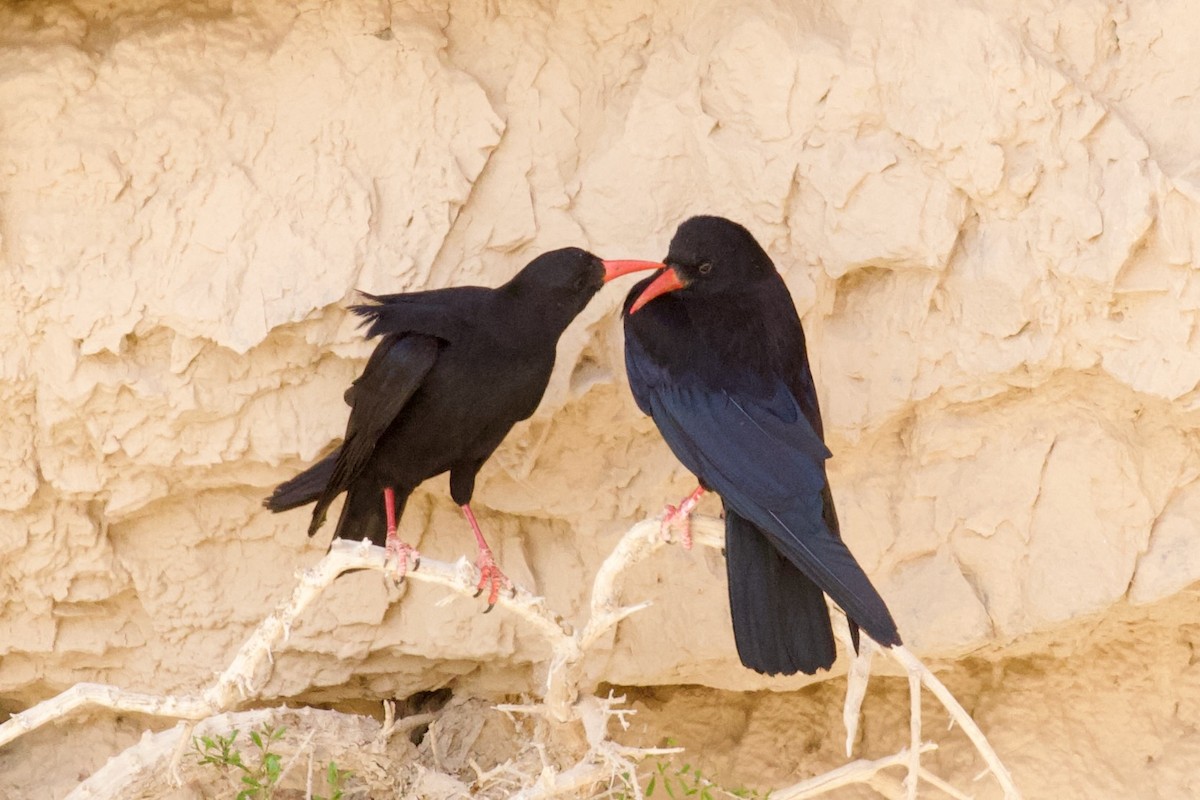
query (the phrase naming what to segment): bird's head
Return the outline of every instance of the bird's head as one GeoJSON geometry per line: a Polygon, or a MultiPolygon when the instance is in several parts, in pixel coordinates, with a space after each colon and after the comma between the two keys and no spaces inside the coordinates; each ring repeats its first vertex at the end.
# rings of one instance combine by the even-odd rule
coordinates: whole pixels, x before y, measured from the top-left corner
{"type": "Polygon", "coordinates": [[[572,317],[584,308],[590,300],[605,283],[617,277],[637,271],[661,269],[664,265],[658,262],[614,260],[604,260],[580,248],[569,247],[542,253],[520,271],[508,284],[509,289],[519,295],[537,299],[546,311],[555,308],[568,312],[572,317]]]}
{"type": "Polygon", "coordinates": [[[742,226],[725,218],[712,216],[697,216],[687,220],[679,226],[672,240],[661,272],[648,283],[628,309],[629,314],[635,313],[653,299],[663,294],[680,291],[690,294],[718,295],[734,292],[759,278],[776,272],[773,262],[749,232],[742,226]]]}

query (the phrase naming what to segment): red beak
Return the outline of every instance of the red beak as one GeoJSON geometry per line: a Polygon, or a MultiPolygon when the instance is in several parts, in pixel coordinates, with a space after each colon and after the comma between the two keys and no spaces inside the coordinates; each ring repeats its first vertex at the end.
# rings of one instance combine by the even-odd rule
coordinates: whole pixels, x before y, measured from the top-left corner
{"type": "Polygon", "coordinates": [[[615,278],[639,271],[664,269],[663,263],[656,262],[633,260],[605,260],[601,262],[604,267],[604,282],[608,282],[615,278]]]}
{"type": "Polygon", "coordinates": [[[629,314],[635,313],[653,299],[661,295],[684,288],[686,285],[672,268],[664,268],[664,271],[647,286],[630,308],[629,314]]]}

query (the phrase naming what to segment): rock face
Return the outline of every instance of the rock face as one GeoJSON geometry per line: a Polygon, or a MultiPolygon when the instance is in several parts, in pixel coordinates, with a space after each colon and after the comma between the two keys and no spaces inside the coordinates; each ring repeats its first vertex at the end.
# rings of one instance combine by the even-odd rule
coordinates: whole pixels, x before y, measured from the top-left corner
{"type": "MultiPolygon", "coordinates": [[[[1191,3],[895,1],[640,3],[140,2],[65,1],[0,7],[0,402],[0,708],[16,710],[84,679],[162,692],[200,687],[328,542],[306,540],[304,512],[272,517],[259,506],[265,492],[333,446],[345,426],[342,393],[370,352],[344,308],[358,290],[395,291],[469,283],[498,284],[541,250],[579,244],[607,257],[660,257],[676,224],[693,213],[720,213],[745,223],[774,256],[802,313],[831,441],[831,479],[848,541],[892,605],[905,637],[923,657],[953,659],[978,650],[988,659],[1084,650],[1070,623],[1169,598],[1200,579],[1200,270],[1200,22],[1191,3]]],[[[552,386],[534,419],[518,427],[480,476],[476,505],[508,573],[578,620],[592,574],[621,531],[691,486],[624,386],[618,288],[608,287],[564,336],[552,386]]],[[[281,653],[267,696],[335,700],[389,697],[448,682],[481,693],[530,689],[538,642],[515,623],[419,589],[393,605],[377,576],[349,575],[281,653]]],[[[700,684],[719,689],[796,688],[803,680],[764,680],[736,663],[719,556],[674,552],[628,578],[626,595],[660,601],[628,622],[592,669],[602,680],[631,685],[700,684]]],[[[470,551],[471,539],[439,479],[413,497],[403,527],[408,539],[440,559],[470,551]]]]}

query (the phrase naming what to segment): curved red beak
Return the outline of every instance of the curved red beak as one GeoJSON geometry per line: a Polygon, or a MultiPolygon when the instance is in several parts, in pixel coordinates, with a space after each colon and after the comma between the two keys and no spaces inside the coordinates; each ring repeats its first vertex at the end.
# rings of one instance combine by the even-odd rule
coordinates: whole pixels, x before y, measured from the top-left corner
{"type": "Polygon", "coordinates": [[[664,271],[647,286],[630,308],[629,314],[635,313],[653,299],[661,295],[684,288],[686,285],[680,278],[673,268],[664,267],[664,271]]]}
{"type": "Polygon", "coordinates": [[[637,260],[601,260],[604,267],[604,282],[608,282],[615,278],[638,271],[664,269],[663,263],[637,260]]]}

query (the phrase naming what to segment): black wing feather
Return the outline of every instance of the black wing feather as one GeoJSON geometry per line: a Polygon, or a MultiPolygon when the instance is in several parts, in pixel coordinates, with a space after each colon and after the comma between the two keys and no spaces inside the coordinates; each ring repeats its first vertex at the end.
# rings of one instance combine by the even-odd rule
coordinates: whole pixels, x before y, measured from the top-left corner
{"type": "Polygon", "coordinates": [[[451,341],[475,329],[480,318],[479,309],[495,291],[481,287],[451,287],[442,289],[406,293],[382,295],[362,294],[370,302],[351,306],[351,311],[364,319],[368,338],[388,334],[413,333],[451,341]]]}
{"type": "Polygon", "coordinates": [[[809,674],[831,667],[836,657],[836,649],[825,595],[817,585],[780,553],[758,529],[726,504],[726,555],[731,614],[738,653],[743,664],[764,674],[794,674],[797,670],[809,674]]]}
{"type": "Polygon", "coordinates": [[[671,379],[632,339],[627,339],[627,368],[635,396],[645,402],[661,433],[678,458],[735,511],[765,534],[783,555],[810,578],[876,641],[885,646],[900,643],[896,626],[886,606],[855,559],[825,519],[827,483],[823,462],[830,454],[789,390],[780,383],[771,393],[737,398],[726,392],[671,379]]]}
{"type": "Polygon", "coordinates": [[[309,528],[310,537],[323,524],[328,506],[363,471],[381,437],[420,386],[435,362],[440,345],[437,338],[421,335],[390,335],[383,339],[372,354],[362,374],[352,385],[352,408],[345,441],[339,450],[329,481],[317,501],[309,528]]]}
{"type": "Polygon", "coordinates": [[[267,499],[263,501],[264,506],[273,512],[281,512],[311,503],[317,500],[328,484],[339,455],[339,450],[336,450],[291,479],[279,485],[267,499]]]}

